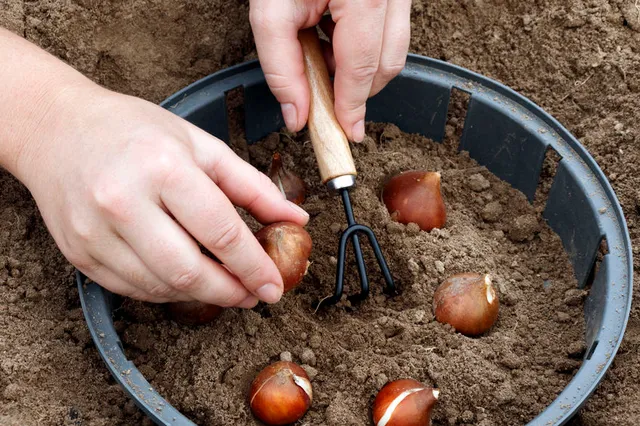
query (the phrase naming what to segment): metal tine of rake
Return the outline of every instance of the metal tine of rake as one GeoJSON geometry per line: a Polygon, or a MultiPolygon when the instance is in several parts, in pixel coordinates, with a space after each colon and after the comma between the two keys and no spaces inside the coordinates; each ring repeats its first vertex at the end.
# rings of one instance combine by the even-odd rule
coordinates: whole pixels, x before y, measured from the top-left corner
{"type": "Polygon", "coordinates": [[[349,226],[343,233],[340,239],[338,255],[335,289],[334,295],[321,301],[320,305],[328,305],[337,303],[341,298],[344,286],[346,257],[346,252],[348,240],[351,239],[358,270],[361,286],[361,292],[348,297],[350,301],[360,301],[365,299],[369,293],[369,283],[366,268],[358,236],[358,232],[366,235],[373,250],[377,261],[386,283],[386,292],[389,294],[394,294],[396,290],[394,281],[375,235],[369,227],[356,223],[349,195],[348,189],[345,188],[340,190],[347,221],[349,226]]]}
{"type": "Polygon", "coordinates": [[[311,140],[318,163],[322,180],[330,189],[340,193],[347,218],[348,226],[340,238],[337,266],[335,293],[319,302],[317,306],[334,304],[340,301],[344,287],[347,243],[352,241],[361,287],[360,293],[349,297],[353,302],[365,299],[369,293],[369,283],[366,267],[358,234],[363,234],[368,238],[385,280],[387,293],[395,293],[395,285],[387,264],[375,235],[369,227],[356,223],[348,190],[355,185],[356,168],[347,139],[335,115],[333,90],[324,59],[316,29],[310,28],[299,32],[298,37],[302,47],[305,65],[305,72],[310,88],[310,106],[308,124],[311,140]]]}

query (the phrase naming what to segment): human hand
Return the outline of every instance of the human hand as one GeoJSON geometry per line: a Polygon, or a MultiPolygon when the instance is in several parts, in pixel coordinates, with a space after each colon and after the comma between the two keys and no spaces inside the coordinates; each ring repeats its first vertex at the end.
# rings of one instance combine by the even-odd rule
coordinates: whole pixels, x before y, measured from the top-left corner
{"type": "Polygon", "coordinates": [[[236,211],[233,204],[245,208],[261,222],[289,221],[304,225],[309,218],[302,209],[286,201],[270,179],[236,156],[224,143],[162,108],[140,99],[111,92],[91,83],[84,83],[63,91],[36,128],[17,161],[16,174],[32,192],[47,226],[59,247],[68,260],[90,278],[111,291],[138,299],[156,302],[197,300],[222,306],[253,307],[259,299],[272,303],[280,300],[283,284],[279,272],[236,211]],[[193,237],[199,241],[221,261],[222,265],[204,256],[193,237]]]}
{"type": "Polygon", "coordinates": [[[404,67],[410,39],[410,20],[411,0],[250,0],[250,18],[260,62],[271,90],[280,103],[286,126],[292,131],[297,131],[305,126],[308,116],[310,98],[308,84],[305,77],[302,49],[297,37],[299,30],[311,27],[319,23],[322,29],[332,41],[332,48],[326,49],[325,55],[330,71],[335,71],[334,87],[336,116],[348,138],[353,141],[362,141],[365,135],[364,122],[367,99],[380,91],[404,67]],[[332,17],[321,18],[328,7],[332,17]]]}

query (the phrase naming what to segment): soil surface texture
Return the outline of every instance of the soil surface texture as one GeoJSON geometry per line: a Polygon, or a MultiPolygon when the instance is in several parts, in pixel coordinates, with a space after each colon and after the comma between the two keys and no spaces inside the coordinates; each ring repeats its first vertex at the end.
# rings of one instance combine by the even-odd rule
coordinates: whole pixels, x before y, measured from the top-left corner
{"type": "MultiPolygon", "coordinates": [[[[227,311],[214,326],[196,329],[173,325],[158,308],[130,303],[117,323],[129,351],[146,376],[194,420],[216,424],[253,424],[242,396],[253,375],[268,362],[291,355],[293,360],[309,367],[317,393],[313,408],[305,419],[310,424],[366,424],[368,404],[384,381],[408,375],[443,390],[434,417],[436,424],[523,424],[537,414],[570,379],[580,360],[582,327],[579,318],[581,293],[568,292],[574,285],[560,250],[558,241],[539,219],[539,211],[463,155],[454,154],[455,126],[449,129],[450,141],[440,146],[381,125],[371,125],[367,142],[354,150],[365,181],[353,195],[358,220],[374,228],[404,291],[394,300],[381,295],[377,281],[371,298],[359,307],[342,306],[313,315],[308,303],[331,290],[334,253],[343,211],[326,200],[303,132],[292,139],[280,134],[243,153],[264,171],[270,150],[281,149],[287,165],[304,177],[310,187],[306,207],[314,216],[309,228],[315,243],[310,272],[304,283],[277,305],[250,312],[227,311]],[[450,273],[471,269],[494,274],[502,304],[500,318],[490,333],[478,339],[466,339],[433,320],[429,303],[436,284],[450,273]],[[427,233],[390,223],[376,195],[385,176],[411,166],[441,170],[449,220],[444,230],[427,233]],[[538,225],[519,231],[527,237],[523,243],[509,240],[515,217],[532,214],[538,225]]],[[[640,48],[640,12],[636,0],[544,0],[533,2],[503,0],[413,1],[411,51],[461,65],[506,84],[536,102],[580,139],[607,175],[623,207],[637,258],[640,247],[640,48]]],[[[150,424],[110,377],[91,341],[82,316],[71,267],[61,255],[46,230],[28,191],[5,172],[0,173],[0,425],[127,425],[150,424]]],[[[79,0],[0,0],[0,25],[32,41],[109,88],[157,102],[200,77],[256,56],[248,18],[248,0],[162,0],[131,2],[79,0]]],[[[640,424],[640,311],[634,302],[625,339],[607,376],[571,425],[640,424]]],[[[640,262],[635,260],[635,282],[640,262]]]]}
{"type": "MultiPolygon", "coordinates": [[[[309,371],[314,387],[314,403],[304,422],[315,425],[367,425],[370,405],[378,390],[388,381],[408,377],[441,389],[441,397],[434,415],[434,424],[513,425],[531,420],[563,389],[579,366],[584,350],[583,291],[577,290],[573,272],[558,237],[542,222],[538,212],[521,194],[457,151],[454,126],[450,126],[450,139],[443,145],[401,133],[395,125],[370,125],[366,142],[353,148],[360,183],[352,193],[355,217],[375,231],[402,293],[391,299],[382,293],[382,280],[373,255],[367,263],[372,289],[371,299],[355,307],[345,299],[340,305],[314,312],[311,304],[333,292],[338,238],[345,227],[341,202],[321,184],[308,135],[273,134],[248,149],[250,162],[266,172],[274,150],[282,153],[286,168],[304,178],[309,193],[303,206],[312,216],[307,227],[314,245],[308,274],[301,285],[274,306],[260,306],[252,311],[228,310],[214,324],[193,330],[165,321],[160,307],[128,302],[118,316],[122,324],[128,357],[153,377],[152,384],[176,406],[201,424],[224,425],[253,424],[246,401],[250,385],[257,372],[276,359],[291,358],[309,371]],[[467,272],[490,273],[502,303],[499,318],[492,331],[480,338],[467,338],[434,320],[432,312],[433,294],[439,283],[451,274],[467,272]],[[422,233],[416,224],[402,225],[392,221],[378,194],[387,177],[412,168],[441,171],[443,194],[448,213],[446,227],[422,233]]],[[[352,260],[345,285],[350,293],[360,289],[352,260]]],[[[256,231],[260,227],[248,219],[256,231]]]]}

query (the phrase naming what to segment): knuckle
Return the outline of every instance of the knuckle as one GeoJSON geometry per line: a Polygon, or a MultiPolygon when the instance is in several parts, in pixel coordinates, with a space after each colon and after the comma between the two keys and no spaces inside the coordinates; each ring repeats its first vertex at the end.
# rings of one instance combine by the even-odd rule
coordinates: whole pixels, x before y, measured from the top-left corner
{"type": "Polygon", "coordinates": [[[156,298],[148,293],[140,289],[133,288],[133,289],[122,291],[122,295],[130,298],[136,300],[146,302],[157,302],[156,298]]]}
{"type": "Polygon", "coordinates": [[[264,276],[263,271],[262,265],[255,263],[251,262],[247,262],[246,266],[242,272],[242,276],[245,277],[245,281],[249,280],[253,280],[255,278],[259,278],[264,276]]]}
{"type": "Polygon", "coordinates": [[[183,267],[181,271],[173,277],[171,278],[169,283],[171,287],[175,290],[183,292],[187,292],[195,287],[197,284],[201,275],[201,271],[199,265],[195,264],[185,267],[183,267]]]}
{"type": "Polygon", "coordinates": [[[360,81],[364,81],[373,79],[378,70],[378,65],[377,61],[368,62],[357,64],[351,69],[351,74],[353,78],[360,81]]]}
{"type": "Polygon", "coordinates": [[[386,7],[387,3],[388,0],[367,0],[367,5],[372,9],[380,9],[386,7]]]}
{"type": "Polygon", "coordinates": [[[97,184],[92,191],[92,196],[95,203],[99,210],[114,219],[125,222],[130,219],[130,196],[127,192],[124,185],[120,185],[114,182],[97,184]]]}
{"type": "Polygon", "coordinates": [[[68,256],[69,262],[73,264],[76,268],[83,272],[85,275],[89,275],[93,274],[100,268],[100,264],[93,259],[81,256],[77,256],[72,254],[68,256]]]}
{"type": "Polygon", "coordinates": [[[344,117],[364,117],[366,109],[366,100],[354,100],[349,101],[344,101],[340,102],[336,101],[336,115],[344,117]]]}
{"type": "Polygon", "coordinates": [[[164,150],[154,157],[153,162],[150,166],[152,175],[161,178],[163,178],[169,175],[177,169],[181,169],[178,167],[176,167],[176,160],[177,156],[175,152],[171,152],[171,150],[164,150]]]}
{"type": "Polygon", "coordinates": [[[264,30],[268,30],[274,27],[274,25],[277,25],[277,21],[279,16],[278,11],[273,10],[273,8],[261,9],[255,8],[251,8],[249,16],[250,23],[253,28],[264,30]]]}
{"type": "Polygon", "coordinates": [[[293,89],[293,86],[291,82],[292,79],[282,74],[273,71],[265,72],[265,78],[268,83],[270,88],[274,91],[285,92],[293,89]]]}
{"type": "Polygon", "coordinates": [[[389,63],[381,64],[380,69],[380,74],[388,81],[396,76],[403,70],[405,66],[406,59],[404,56],[401,60],[389,63]]]}
{"type": "Polygon", "coordinates": [[[229,221],[229,223],[220,225],[214,232],[209,242],[212,251],[217,252],[230,252],[237,248],[242,241],[242,228],[235,223],[229,221]]]}
{"type": "Polygon", "coordinates": [[[257,179],[258,181],[258,188],[261,188],[261,190],[256,191],[246,204],[245,209],[250,213],[254,212],[262,201],[268,196],[275,197],[280,197],[282,200],[282,194],[278,188],[269,177],[262,173],[258,173],[257,179]]]}
{"type": "Polygon", "coordinates": [[[228,307],[233,306],[242,301],[247,295],[245,290],[236,287],[230,292],[223,297],[216,304],[222,307],[228,307]]]}
{"type": "Polygon", "coordinates": [[[170,299],[176,295],[176,290],[162,283],[157,283],[148,288],[147,293],[157,298],[170,299]]]}
{"type": "Polygon", "coordinates": [[[82,219],[72,220],[72,228],[74,233],[77,240],[81,245],[85,244],[90,243],[94,240],[94,227],[89,224],[86,220],[82,219]]]}

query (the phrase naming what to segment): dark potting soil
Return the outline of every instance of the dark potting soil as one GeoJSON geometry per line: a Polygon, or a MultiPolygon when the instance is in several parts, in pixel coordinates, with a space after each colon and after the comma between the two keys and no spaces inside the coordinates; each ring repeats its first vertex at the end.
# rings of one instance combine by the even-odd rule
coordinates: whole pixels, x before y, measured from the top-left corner
{"type": "MultiPolygon", "coordinates": [[[[242,149],[256,167],[266,172],[273,152],[281,152],[286,166],[304,179],[309,189],[304,207],[312,216],[307,228],[314,242],[309,271],[302,284],[274,306],[261,305],[251,311],[227,310],[215,323],[197,328],[184,327],[167,320],[161,308],[130,301],[121,314],[125,350],[167,400],[199,424],[222,425],[255,424],[246,401],[248,388],[256,373],[274,360],[291,358],[309,372],[314,388],[313,406],[300,425],[369,425],[370,405],[378,390],[389,380],[410,377],[442,390],[434,416],[434,424],[515,425],[530,421],[550,403],[574,375],[584,352],[583,291],[577,290],[572,269],[560,241],[540,217],[542,201],[531,206],[522,195],[455,148],[456,129],[449,125],[447,142],[438,144],[419,136],[403,134],[394,125],[370,124],[365,142],[352,148],[360,178],[352,195],[356,219],[374,229],[402,292],[392,299],[382,293],[382,280],[371,254],[367,253],[372,285],[372,297],[356,307],[345,300],[337,306],[315,312],[311,303],[333,292],[338,237],[345,226],[341,202],[321,185],[308,134],[273,133],[257,145],[242,149]],[[433,320],[432,299],[435,288],[447,275],[470,271],[492,275],[501,303],[499,319],[490,332],[478,338],[468,338],[433,320]],[[446,227],[423,233],[415,224],[403,225],[393,222],[378,195],[387,176],[410,169],[440,171],[448,215],[446,227]]],[[[349,257],[347,293],[359,290],[353,263],[349,257]]],[[[260,225],[244,215],[255,231],[260,225]]],[[[537,197],[544,200],[544,184],[537,197]]]]}

